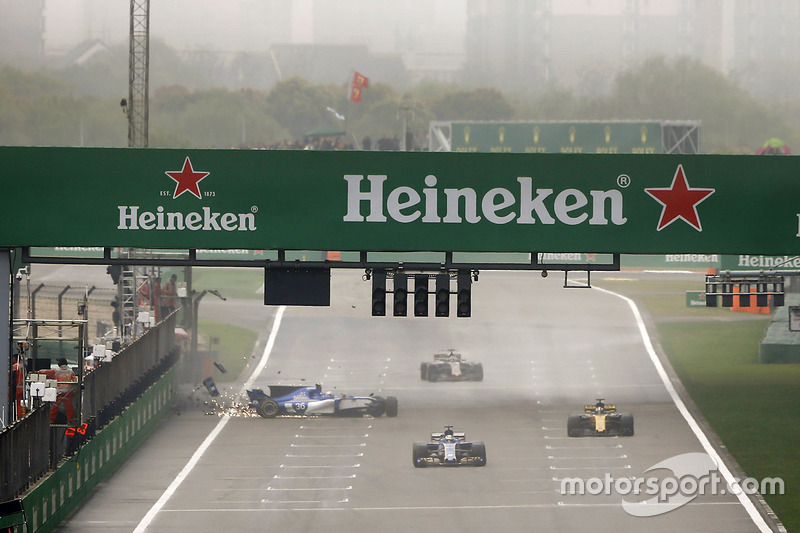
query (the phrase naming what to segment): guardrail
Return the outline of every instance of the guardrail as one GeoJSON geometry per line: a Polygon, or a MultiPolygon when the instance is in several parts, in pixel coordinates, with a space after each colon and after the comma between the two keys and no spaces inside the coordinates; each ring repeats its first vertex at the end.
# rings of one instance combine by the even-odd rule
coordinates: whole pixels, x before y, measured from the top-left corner
{"type": "Polygon", "coordinates": [[[0,480],[0,501],[5,501],[15,497],[30,487],[49,471],[50,465],[50,405],[43,405],[10,426],[0,433],[0,480]]]}
{"type": "Polygon", "coordinates": [[[84,420],[98,416],[102,409],[133,385],[173,349],[177,313],[172,313],[155,327],[149,330],[115,356],[111,362],[102,364],[84,375],[83,416],[84,420]]]}
{"type": "Polygon", "coordinates": [[[174,335],[177,313],[173,313],[117,354],[112,361],[102,364],[84,376],[82,424],[79,428],[50,427],[50,404],[43,404],[21,419],[0,432],[0,502],[17,498],[51,470],[55,469],[62,457],[73,453],[87,440],[106,425],[126,407],[132,403],[177,362],[179,353],[175,346],[174,335]]]}

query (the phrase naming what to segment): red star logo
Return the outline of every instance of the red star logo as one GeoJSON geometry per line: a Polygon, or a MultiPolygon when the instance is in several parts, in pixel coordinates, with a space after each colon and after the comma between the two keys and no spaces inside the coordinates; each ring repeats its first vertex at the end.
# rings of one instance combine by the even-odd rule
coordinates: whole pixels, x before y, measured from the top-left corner
{"type": "Polygon", "coordinates": [[[702,231],[696,206],[714,193],[716,189],[696,188],[690,188],[686,179],[682,165],[678,166],[670,188],[655,188],[645,189],[645,192],[659,202],[663,207],[657,228],[658,232],[678,219],[682,219],[697,230],[702,231]]]}
{"type": "Polygon", "coordinates": [[[164,173],[176,182],[176,187],[173,195],[173,199],[177,198],[185,192],[189,192],[199,199],[201,198],[198,183],[211,173],[207,172],[195,172],[187,155],[182,170],[178,171],[168,171],[164,173]]]}

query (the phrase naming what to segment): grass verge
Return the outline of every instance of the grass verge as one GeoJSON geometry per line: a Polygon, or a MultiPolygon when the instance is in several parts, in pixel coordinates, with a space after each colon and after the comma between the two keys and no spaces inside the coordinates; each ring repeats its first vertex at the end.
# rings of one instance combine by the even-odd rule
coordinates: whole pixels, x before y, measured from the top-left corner
{"type": "Polygon", "coordinates": [[[249,361],[258,336],[256,332],[243,328],[200,318],[198,326],[199,335],[198,346],[200,350],[216,350],[218,354],[218,362],[226,369],[227,373],[215,373],[214,378],[216,382],[231,382],[236,380],[249,361]],[[213,339],[218,339],[217,343],[212,343],[213,339]]]}
{"type": "Polygon", "coordinates": [[[760,364],[758,358],[760,341],[769,322],[769,317],[748,316],[725,309],[687,308],[685,304],[685,290],[702,290],[701,284],[684,281],[651,281],[622,280],[594,282],[599,286],[633,298],[646,309],[656,326],[658,336],[666,356],[699,409],[747,475],[758,480],[774,477],[783,478],[785,486],[785,495],[764,495],[766,500],[789,531],[800,531],[800,508],[795,501],[800,490],[800,456],[794,449],[800,437],[800,425],[796,424],[800,386],[800,364],[760,364]]]}
{"type": "MultiPolygon", "coordinates": [[[[221,294],[227,298],[244,299],[263,299],[263,292],[256,292],[264,285],[264,269],[250,267],[228,268],[194,267],[192,271],[192,289],[198,293],[206,289],[214,289],[219,290],[221,294]]],[[[162,279],[168,279],[170,275],[174,273],[178,275],[180,280],[184,279],[182,269],[163,269],[162,274],[162,279]]]]}

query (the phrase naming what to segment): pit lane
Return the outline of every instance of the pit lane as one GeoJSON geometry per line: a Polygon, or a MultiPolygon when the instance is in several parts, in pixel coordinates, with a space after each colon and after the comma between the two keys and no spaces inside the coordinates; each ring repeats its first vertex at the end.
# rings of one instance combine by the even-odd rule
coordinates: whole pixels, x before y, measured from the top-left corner
{"type": "MultiPolygon", "coordinates": [[[[517,273],[484,273],[473,289],[473,319],[369,318],[369,285],[351,274],[335,273],[331,309],[294,308],[286,310],[265,368],[255,379],[253,386],[322,381],[324,389],[357,394],[394,394],[400,399],[400,415],[394,419],[302,417],[270,420],[248,417],[231,417],[147,524],[147,531],[289,530],[294,531],[407,531],[436,529],[442,531],[539,530],[571,532],[589,527],[594,531],[760,531],[740,502],[732,495],[703,496],[672,512],[649,518],[636,518],[623,511],[619,495],[564,495],[559,488],[563,477],[639,476],[657,462],[682,453],[704,451],[702,446],[676,407],[648,355],[631,311],[623,300],[597,290],[562,289],[562,280],[517,273]],[[486,442],[488,462],[486,468],[412,468],[411,445],[447,424],[467,432],[467,438],[486,442]],[[567,439],[566,417],[599,396],[635,415],[635,437],[567,439]],[[446,348],[456,348],[468,359],[484,362],[484,382],[428,383],[419,379],[419,363],[446,348]]],[[[191,409],[170,418],[60,531],[134,531],[162,497],[222,419],[191,409]]],[[[264,309],[265,339],[274,309],[264,309]]]]}

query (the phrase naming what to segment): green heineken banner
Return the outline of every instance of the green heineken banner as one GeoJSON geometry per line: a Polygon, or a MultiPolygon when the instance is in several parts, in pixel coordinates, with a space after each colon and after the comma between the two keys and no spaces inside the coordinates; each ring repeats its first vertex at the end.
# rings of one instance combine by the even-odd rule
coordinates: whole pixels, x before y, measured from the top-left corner
{"type": "Polygon", "coordinates": [[[731,256],[723,256],[720,266],[720,270],[800,270],[800,255],[796,253],[792,255],[774,256],[769,256],[754,254],[743,254],[731,256]]]}
{"type": "Polygon", "coordinates": [[[37,148],[1,147],[0,160],[4,218],[0,226],[0,246],[190,248],[213,250],[324,250],[584,253],[793,255],[800,245],[800,158],[790,157],[686,155],[471,153],[37,148]]]}
{"type": "Polygon", "coordinates": [[[531,153],[554,153],[651,154],[662,153],[662,125],[658,122],[583,122],[577,121],[573,123],[565,122],[453,122],[451,126],[451,151],[460,152],[531,153]]]}

